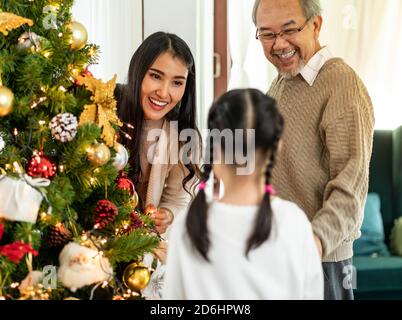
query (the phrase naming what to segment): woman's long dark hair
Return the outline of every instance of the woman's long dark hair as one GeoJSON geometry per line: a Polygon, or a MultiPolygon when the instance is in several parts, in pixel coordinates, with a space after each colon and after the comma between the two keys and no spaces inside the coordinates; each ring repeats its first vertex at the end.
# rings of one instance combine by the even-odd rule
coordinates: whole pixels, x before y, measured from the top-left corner
{"type": "MultiPolygon", "coordinates": [[[[232,90],[218,99],[211,107],[208,117],[208,128],[210,132],[207,142],[206,155],[210,155],[201,173],[202,181],[206,183],[212,170],[214,144],[211,130],[217,129],[221,132],[225,129],[229,129],[235,138],[235,129],[241,129],[245,130],[250,129],[255,129],[255,150],[267,155],[269,161],[265,170],[265,182],[267,186],[271,184],[272,171],[275,164],[276,154],[279,142],[284,126],[284,121],[276,106],[275,100],[254,89],[232,90]]],[[[208,208],[205,191],[201,189],[190,206],[186,222],[187,231],[191,241],[195,248],[205,260],[209,261],[208,252],[210,245],[207,224],[207,214],[208,208]]],[[[258,247],[270,237],[272,223],[272,210],[270,200],[270,196],[266,191],[256,217],[254,229],[250,235],[247,242],[245,255],[247,256],[251,250],[258,247]]],[[[224,152],[226,140],[221,139],[220,151],[224,152]]],[[[243,150],[247,150],[247,139],[243,139],[243,150]]]]}
{"type": "MultiPolygon", "coordinates": [[[[175,57],[183,61],[187,66],[188,70],[188,74],[185,91],[180,104],[169,112],[165,117],[171,121],[178,121],[178,127],[179,133],[184,129],[194,129],[200,137],[196,122],[196,93],[195,95],[196,83],[195,64],[193,56],[188,46],[184,40],[173,34],[162,32],[157,32],[147,37],[135,52],[131,60],[128,73],[128,84],[117,86],[115,94],[118,104],[117,106],[120,119],[125,123],[131,124],[134,128],[125,128],[125,131],[132,137],[131,141],[122,135],[122,143],[127,147],[130,152],[130,171],[129,176],[136,185],[139,181],[141,171],[140,162],[140,148],[144,114],[141,105],[141,100],[140,95],[142,82],[147,72],[158,57],[165,52],[170,52],[175,57]]],[[[190,173],[182,180],[183,188],[190,193],[186,185],[195,175],[199,176],[199,170],[197,165],[191,163],[185,165],[190,173]]],[[[140,199],[142,204],[145,199],[140,199]]]]}

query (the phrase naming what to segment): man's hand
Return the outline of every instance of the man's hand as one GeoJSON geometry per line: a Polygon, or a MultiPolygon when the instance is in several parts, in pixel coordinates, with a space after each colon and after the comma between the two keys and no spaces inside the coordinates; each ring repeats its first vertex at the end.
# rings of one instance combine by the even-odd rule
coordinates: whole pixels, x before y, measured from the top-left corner
{"type": "Polygon", "coordinates": [[[323,253],[322,244],[320,238],[315,235],[314,234],[314,239],[316,243],[320,258],[321,260],[322,258],[323,253]]]}
{"type": "Polygon", "coordinates": [[[165,208],[158,208],[157,211],[152,214],[151,213],[151,218],[154,220],[157,231],[161,234],[165,233],[168,227],[173,221],[173,213],[169,210],[165,208]]]}

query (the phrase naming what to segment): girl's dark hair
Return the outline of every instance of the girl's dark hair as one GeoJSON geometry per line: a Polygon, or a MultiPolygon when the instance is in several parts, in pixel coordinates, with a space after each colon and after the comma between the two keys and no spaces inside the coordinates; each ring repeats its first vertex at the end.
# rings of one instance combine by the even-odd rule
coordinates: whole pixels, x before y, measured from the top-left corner
{"type": "MultiPolygon", "coordinates": [[[[134,128],[125,128],[125,130],[132,139],[128,139],[122,135],[122,142],[130,151],[130,157],[129,161],[130,169],[129,176],[136,185],[139,180],[141,171],[140,162],[140,146],[144,115],[141,105],[141,100],[140,95],[142,82],[147,72],[158,57],[165,52],[170,52],[174,57],[183,61],[188,66],[188,74],[185,91],[180,103],[165,116],[170,121],[178,121],[178,127],[179,133],[184,129],[195,129],[200,138],[200,135],[196,123],[196,96],[195,92],[196,84],[195,64],[193,56],[190,49],[183,39],[174,34],[162,32],[156,32],[145,39],[135,52],[131,60],[128,73],[128,85],[117,85],[115,95],[118,102],[117,106],[120,119],[125,123],[131,124],[134,128]]],[[[200,176],[199,170],[197,165],[191,163],[185,165],[189,172],[182,182],[183,188],[190,193],[186,185],[195,175],[200,176]]],[[[140,203],[143,210],[144,199],[140,198],[140,203]]],[[[181,145],[185,144],[187,142],[182,142],[181,145]]]]}
{"type": "MultiPolygon", "coordinates": [[[[284,120],[277,108],[275,100],[254,89],[243,89],[228,92],[219,98],[211,107],[208,117],[208,128],[210,132],[207,141],[206,155],[209,155],[201,173],[202,181],[206,183],[212,170],[213,156],[215,147],[211,130],[217,129],[221,132],[225,129],[229,129],[235,138],[235,129],[241,129],[245,130],[250,129],[255,129],[255,150],[267,155],[269,161],[265,170],[265,182],[267,186],[271,184],[272,171],[275,163],[277,149],[284,126],[284,120]]],[[[187,231],[191,241],[195,248],[205,260],[209,261],[208,254],[210,243],[207,225],[207,205],[205,191],[201,189],[190,206],[186,222],[187,231]]],[[[246,257],[251,250],[258,247],[270,237],[272,222],[272,211],[269,194],[265,193],[256,217],[254,229],[248,239],[245,253],[246,257]]],[[[226,139],[221,139],[220,151],[224,152],[226,139]]],[[[243,139],[243,150],[247,150],[247,139],[243,139]]]]}

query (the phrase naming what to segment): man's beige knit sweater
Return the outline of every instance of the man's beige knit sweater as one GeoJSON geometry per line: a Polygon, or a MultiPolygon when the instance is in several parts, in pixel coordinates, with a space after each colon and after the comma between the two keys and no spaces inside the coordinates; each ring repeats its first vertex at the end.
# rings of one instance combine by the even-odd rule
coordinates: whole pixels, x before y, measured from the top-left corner
{"type": "Polygon", "coordinates": [[[323,247],[323,262],[336,262],[351,258],[353,254],[352,246],[354,240],[360,236],[360,230],[368,187],[369,162],[371,157],[373,134],[374,118],[371,100],[363,83],[354,71],[338,57],[327,61],[320,71],[314,85],[310,86],[300,75],[291,79],[277,78],[272,85],[268,93],[277,100],[281,112],[285,119],[285,130],[282,146],[273,175],[273,183],[280,197],[297,203],[306,213],[312,223],[314,232],[321,240],[323,247]]]}

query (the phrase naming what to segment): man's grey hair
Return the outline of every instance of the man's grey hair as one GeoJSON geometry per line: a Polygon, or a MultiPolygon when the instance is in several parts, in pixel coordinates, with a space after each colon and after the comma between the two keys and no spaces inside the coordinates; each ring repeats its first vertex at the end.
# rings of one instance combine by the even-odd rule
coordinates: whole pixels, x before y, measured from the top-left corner
{"type": "MultiPolygon", "coordinates": [[[[320,2],[320,0],[299,0],[304,14],[306,18],[311,18],[315,16],[321,16],[322,12],[322,8],[320,2]]],[[[256,0],[253,8],[252,17],[254,23],[256,26],[256,21],[257,11],[261,0],[256,0]]]]}

